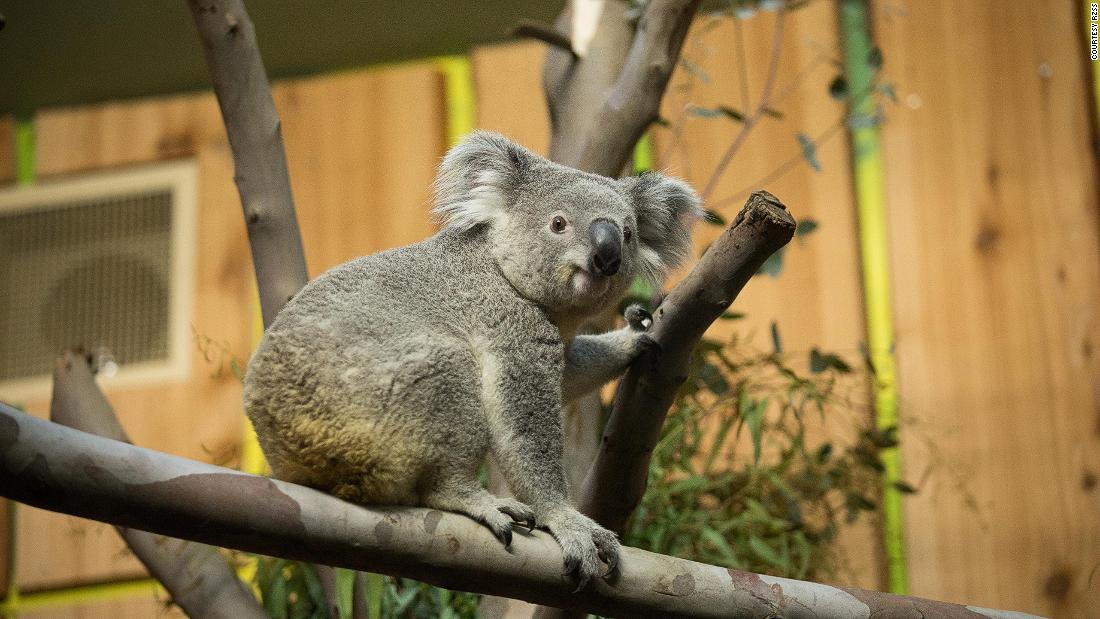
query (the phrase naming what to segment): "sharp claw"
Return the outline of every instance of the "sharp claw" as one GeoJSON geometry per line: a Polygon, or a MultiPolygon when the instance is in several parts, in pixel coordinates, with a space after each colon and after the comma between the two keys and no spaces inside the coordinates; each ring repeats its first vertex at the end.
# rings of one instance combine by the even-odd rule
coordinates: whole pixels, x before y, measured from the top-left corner
{"type": "Polygon", "coordinates": [[[611,556],[609,559],[601,556],[601,557],[607,565],[607,570],[604,575],[604,579],[610,577],[616,570],[618,566],[618,558],[615,556],[611,556]]]}
{"type": "Polygon", "coordinates": [[[505,528],[502,533],[502,541],[506,549],[509,549],[512,543],[512,539],[513,535],[511,527],[505,528]]]}
{"type": "Polygon", "coordinates": [[[574,594],[579,593],[588,585],[590,579],[586,577],[582,578],[578,577],[578,584],[577,588],[573,592],[574,594]]]}
{"type": "Polygon", "coordinates": [[[536,527],[536,519],[534,515],[532,515],[527,518],[526,522],[528,527],[530,531],[534,531],[536,527]]]}

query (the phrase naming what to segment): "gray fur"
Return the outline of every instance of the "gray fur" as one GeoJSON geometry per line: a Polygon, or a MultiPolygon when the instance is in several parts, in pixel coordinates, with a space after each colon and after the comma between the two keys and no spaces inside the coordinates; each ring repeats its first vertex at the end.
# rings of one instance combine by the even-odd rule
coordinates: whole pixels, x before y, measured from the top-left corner
{"type": "Polygon", "coordinates": [[[444,228],[428,240],[347,262],[313,280],[287,304],[266,333],[250,363],[245,382],[245,407],[276,476],[365,504],[423,505],[467,514],[485,524],[507,545],[513,521],[534,522],[549,529],[562,546],[566,567],[583,584],[599,572],[601,559],[613,566],[618,556],[618,540],[570,505],[562,462],[561,402],[618,376],[647,344],[642,320],[634,317],[625,329],[598,336],[572,336],[584,320],[618,300],[636,273],[658,278],[686,255],[689,227],[700,212],[697,198],[685,184],[656,175],[619,181],[564,168],[491,133],[474,133],[445,156],[437,183],[437,211],[444,228]],[[586,227],[599,216],[635,233],[623,246],[621,270],[608,278],[584,271],[591,250],[586,227]],[[517,499],[500,499],[480,488],[477,471],[490,449],[517,499]],[[568,219],[569,228],[557,234],[549,226],[555,215],[568,219]]]}

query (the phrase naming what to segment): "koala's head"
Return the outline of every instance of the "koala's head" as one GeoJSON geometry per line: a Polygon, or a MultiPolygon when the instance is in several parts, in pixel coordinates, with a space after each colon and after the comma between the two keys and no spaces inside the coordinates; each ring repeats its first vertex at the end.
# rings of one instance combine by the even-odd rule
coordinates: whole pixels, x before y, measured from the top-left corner
{"type": "Polygon", "coordinates": [[[617,180],[575,170],[547,160],[496,134],[476,131],[449,152],[442,163],[436,183],[437,202],[435,210],[446,226],[465,233],[485,227],[491,253],[507,279],[522,295],[553,312],[590,312],[619,299],[637,274],[657,281],[684,259],[690,248],[690,228],[702,213],[697,195],[684,182],[653,173],[617,180]]]}

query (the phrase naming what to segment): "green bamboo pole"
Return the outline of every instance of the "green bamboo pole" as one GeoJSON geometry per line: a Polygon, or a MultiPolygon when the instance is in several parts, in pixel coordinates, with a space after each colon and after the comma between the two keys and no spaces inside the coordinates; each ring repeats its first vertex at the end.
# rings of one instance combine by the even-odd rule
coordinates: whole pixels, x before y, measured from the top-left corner
{"type": "Polygon", "coordinates": [[[33,184],[36,178],[35,163],[36,145],[34,124],[32,115],[18,117],[16,121],[14,140],[15,170],[16,183],[23,186],[33,184]]]}
{"type": "MultiPolygon", "coordinates": [[[[897,384],[892,314],[890,259],[887,232],[883,163],[877,123],[872,121],[878,114],[873,95],[875,70],[870,61],[874,48],[869,34],[868,0],[842,0],[839,7],[846,77],[850,96],[850,134],[857,205],[869,355],[874,368],[874,403],[877,428],[897,428],[897,384]]],[[[885,470],[882,496],[883,530],[889,591],[903,595],[909,593],[904,541],[902,496],[896,485],[901,479],[901,457],[896,447],[882,450],[881,457],[885,470]]]]}

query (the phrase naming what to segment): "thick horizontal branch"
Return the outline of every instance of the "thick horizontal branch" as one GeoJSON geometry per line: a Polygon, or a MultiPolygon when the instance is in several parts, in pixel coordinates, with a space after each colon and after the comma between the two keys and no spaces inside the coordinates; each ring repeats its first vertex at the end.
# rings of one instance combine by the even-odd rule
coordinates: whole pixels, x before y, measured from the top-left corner
{"type": "MultiPolygon", "coordinates": [[[[171,538],[135,529],[120,526],[115,528],[141,562],[169,593],[174,601],[191,617],[263,619],[266,615],[254,596],[242,583],[216,548],[204,544],[171,538]]],[[[87,358],[69,351],[58,363],[54,372],[54,384],[50,415],[52,420],[63,425],[118,441],[130,442],[109,403],[96,384],[87,358]]]]}
{"type": "Polygon", "coordinates": [[[651,451],[658,440],[667,412],[686,376],[693,351],[706,330],[729,306],[766,259],[792,239],[796,224],[782,203],[768,192],[753,193],[731,226],[713,243],[688,276],[671,291],[655,312],[650,334],[660,346],[638,360],[620,381],[598,455],[590,470],[579,496],[580,509],[606,527],[621,532],[645,491],[651,451]]]}
{"type": "Polygon", "coordinates": [[[550,536],[541,532],[515,536],[511,551],[505,550],[488,531],[465,516],[420,508],[362,508],[307,488],[184,459],[114,441],[41,420],[0,403],[0,495],[41,508],[239,550],[414,578],[442,587],[504,596],[613,616],[708,617],[869,617],[873,616],[998,617],[1020,616],[944,603],[751,574],[628,548],[623,550],[620,574],[615,583],[597,582],[575,595],[572,582],[563,575],[560,549],[550,536]]]}

